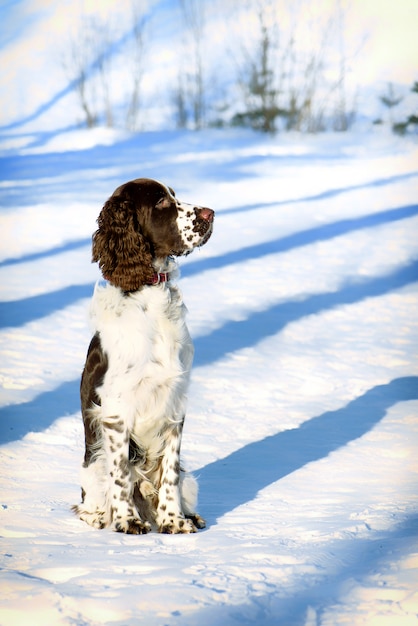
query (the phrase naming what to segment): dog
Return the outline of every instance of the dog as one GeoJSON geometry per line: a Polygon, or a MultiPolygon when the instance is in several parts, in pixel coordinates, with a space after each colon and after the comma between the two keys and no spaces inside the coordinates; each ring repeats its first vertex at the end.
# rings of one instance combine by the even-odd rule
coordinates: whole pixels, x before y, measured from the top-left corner
{"type": "Polygon", "coordinates": [[[155,180],[140,178],[119,186],[104,205],[97,220],[98,228],[92,238],[93,261],[98,263],[104,279],[96,284],[90,310],[94,333],[88,351],[80,385],[81,405],[85,436],[85,453],[81,473],[81,504],[73,507],[74,512],[91,526],[131,534],[143,534],[153,530],[163,533],[191,533],[205,527],[205,521],[196,512],[198,486],[195,478],[180,466],[180,449],[186,405],[186,394],[193,357],[193,346],[185,321],[185,309],[180,292],[173,281],[178,275],[176,257],[186,255],[207,242],[213,231],[214,210],[180,202],[171,188],[155,180]]]}

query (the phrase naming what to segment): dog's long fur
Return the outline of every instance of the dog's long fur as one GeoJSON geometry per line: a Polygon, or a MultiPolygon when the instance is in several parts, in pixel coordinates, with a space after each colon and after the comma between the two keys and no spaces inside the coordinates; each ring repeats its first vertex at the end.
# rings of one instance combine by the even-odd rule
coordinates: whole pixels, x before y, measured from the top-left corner
{"type": "Polygon", "coordinates": [[[180,447],[186,404],[186,393],[193,356],[193,346],[185,322],[185,309],[180,292],[173,282],[177,272],[174,256],[185,255],[208,240],[212,232],[214,214],[212,210],[179,202],[171,188],[150,179],[137,179],[119,187],[105,204],[98,218],[98,229],[93,236],[93,260],[98,262],[106,282],[96,285],[91,306],[91,317],[94,329],[81,381],[81,403],[85,434],[85,453],[82,471],[82,504],[73,507],[79,517],[96,528],[109,527],[117,531],[135,534],[145,533],[153,528],[166,533],[189,533],[205,526],[205,522],[196,512],[197,484],[193,476],[180,468],[180,447]]]}

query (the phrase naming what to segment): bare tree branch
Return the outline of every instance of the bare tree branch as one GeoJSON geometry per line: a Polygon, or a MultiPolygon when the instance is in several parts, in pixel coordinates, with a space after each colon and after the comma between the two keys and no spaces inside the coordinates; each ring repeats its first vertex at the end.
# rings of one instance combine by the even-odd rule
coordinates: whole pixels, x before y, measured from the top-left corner
{"type": "Polygon", "coordinates": [[[187,73],[188,93],[188,97],[192,111],[194,125],[195,129],[200,129],[204,125],[206,116],[205,91],[205,85],[203,64],[202,57],[202,44],[204,39],[205,17],[204,3],[200,0],[180,0],[180,5],[186,29],[191,39],[192,54],[187,56],[191,59],[191,70],[187,73]]]}

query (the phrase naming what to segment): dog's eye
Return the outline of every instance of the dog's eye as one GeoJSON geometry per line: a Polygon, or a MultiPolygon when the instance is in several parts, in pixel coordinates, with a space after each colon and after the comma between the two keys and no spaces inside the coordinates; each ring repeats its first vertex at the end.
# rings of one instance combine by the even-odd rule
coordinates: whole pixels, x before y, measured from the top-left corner
{"type": "Polygon", "coordinates": [[[157,202],[156,207],[158,209],[168,208],[170,205],[171,204],[169,198],[165,197],[163,197],[157,202]]]}

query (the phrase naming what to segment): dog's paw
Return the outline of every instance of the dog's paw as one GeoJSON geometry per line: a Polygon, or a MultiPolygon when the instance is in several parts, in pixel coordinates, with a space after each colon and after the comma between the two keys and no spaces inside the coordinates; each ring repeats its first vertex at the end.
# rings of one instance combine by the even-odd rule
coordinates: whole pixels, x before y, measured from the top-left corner
{"type": "Polygon", "coordinates": [[[178,517],[177,518],[173,517],[174,518],[166,518],[162,520],[158,527],[158,532],[165,534],[184,534],[193,533],[197,532],[197,529],[191,520],[186,518],[178,517]]]}
{"type": "Polygon", "coordinates": [[[84,510],[82,506],[78,505],[72,507],[73,511],[80,519],[96,529],[101,529],[105,528],[108,524],[108,520],[106,518],[105,512],[101,511],[89,512],[84,510]]]}
{"type": "Polygon", "coordinates": [[[190,515],[186,515],[187,519],[191,520],[194,526],[198,529],[204,529],[206,526],[206,522],[199,514],[195,513],[190,515]]]}
{"type": "Polygon", "coordinates": [[[117,518],[113,521],[112,526],[112,530],[123,533],[130,534],[136,534],[136,535],[148,533],[151,529],[151,525],[147,522],[143,522],[141,519],[134,517],[122,519],[117,518]]]}

